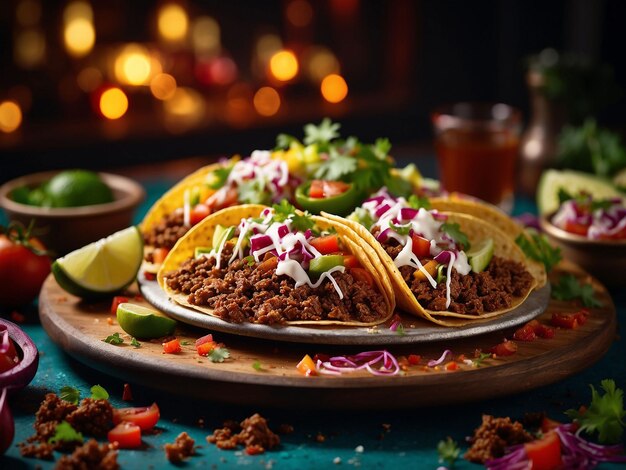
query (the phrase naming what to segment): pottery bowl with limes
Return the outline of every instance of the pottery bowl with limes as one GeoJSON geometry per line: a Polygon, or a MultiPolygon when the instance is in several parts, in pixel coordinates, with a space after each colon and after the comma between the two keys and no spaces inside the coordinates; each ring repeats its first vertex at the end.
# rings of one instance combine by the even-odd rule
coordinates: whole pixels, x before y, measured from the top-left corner
{"type": "Polygon", "coordinates": [[[590,239],[585,236],[572,233],[562,229],[551,222],[553,212],[540,217],[539,222],[541,227],[552,243],[560,248],[564,259],[571,261],[580,266],[608,287],[626,287],[626,239],[614,240],[600,240],[590,239]]]}
{"type": "Polygon", "coordinates": [[[54,255],[60,256],[133,224],[134,211],[145,198],[145,191],[141,185],[132,179],[111,173],[97,173],[98,181],[74,177],[64,188],[71,187],[69,192],[57,189],[55,202],[47,201],[45,205],[40,206],[27,202],[18,202],[16,194],[22,191],[36,195],[38,191],[62,172],[52,171],[29,174],[9,181],[0,186],[0,204],[9,220],[21,222],[26,228],[34,221],[36,235],[54,255]],[[82,201],[90,205],[80,205],[82,201]]]}

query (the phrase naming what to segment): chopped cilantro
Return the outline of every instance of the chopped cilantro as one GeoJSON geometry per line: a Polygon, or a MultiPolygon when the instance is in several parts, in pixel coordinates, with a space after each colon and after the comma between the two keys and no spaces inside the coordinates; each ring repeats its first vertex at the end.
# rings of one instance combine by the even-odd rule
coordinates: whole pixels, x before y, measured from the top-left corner
{"type": "Polygon", "coordinates": [[[449,235],[466,251],[470,249],[471,245],[470,244],[469,239],[465,233],[460,229],[460,225],[457,223],[450,223],[446,222],[441,225],[441,230],[449,235]]]}
{"type": "Polygon", "coordinates": [[[313,229],[315,225],[314,222],[310,216],[312,215],[305,211],[304,215],[294,214],[291,218],[292,222],[292,226],[295,230],[299,231],[304,232],[309,229],[313,229]]]}
{"type": "Polygon", "coordinates": [[[412,226],[410,223],[406,225],[397,225],[393,223],[390,219],[389,224],[390,228],[400,235],[409,235],[410,232],[412,228],[412,226]]]}
{"type": "Polygon", "coordinates": [[[424,197],[413,194],[407,200],[409,207],[416,209],[424,208],[425,209],[430,209],[431,205],[429,199],[426,197],[424,197]]]}
{"type": "Polygon", "coordinates": [[[437,451],[439,455],[439,463],[445,463],[449,469],[452,469],[456,460],[459,456],[460,453],[460,449],[455,441],[451,437],[447,437],[447,439],[439,441],[437,447],[437,451]]]}
{"type": "Polygon", "coordinates": [[[131,340],[130,344],[134,347],[137,348],[141,347],[141,344],[136,338],[132,337],[131,340]]]}
{"type": "Polygon", "coordinates": [[[256,371],[260,372],[264,371],[264,370],[259,360],[257,360],[253,362],[252,366],[256,371]]]}
{"type": "Polygon", "coordinates": [[[272,207],[274,211],[273,222],[282,222],[288,219],[290,215],[294,214],[296,212],[296,208],[285,199],[282,199],[279,205],[274,203],[272,207]]]}
{"type": "Polygon", "coordinates": [[[617,388],[614,380],[606,379],[601,381],[601,387],[606,393],[602,395],[591,385],[592,396],[591,403],[587,409],[583,412],[577,410],[571,409],[565,412],[566,415],[579,423],[581,432],[585,432],[589,434],[597,433],[599,442],[605,444],[615,444],[621,442],[623,434],[625,423],[624,419],[626,415],[623,404],[623,389],[617,388]]]}
{"type": "Polygon", "coordinates": [[[210,181],[208,184],[208,188],[216,190],[222,188],[228,179],[233,167],[231,164],[230,166],[218,168],[212,172],[210,177],[210,181]]]}
{"type": "Polygon", "coordinates": [[[475,358],[472,362],[474,367],[480,367],[484,361],[485,360],[491,357],[492,355],[491,353],[487,353],[481,352],[478,357],[475,358]]]}
{"type": "Polygon", "coordinates": [[[63,400],[73,404],[78,404],[80,400],[80,391],[76,388],[69,386],[65,386],[60,389],[59,397],[63,400]]]}
{"type": "Polygon", "coordinates": [[[332,148],[328,159],[321,164],[313,176],[317,179],[336,181],[349,174],[354,173],[358,166],[358,161],[354,157],[341,154],[332,148]]]}
{"type": "Polygon", "coordinates": [[[341,127],[339,123],[334,123],[328,118],[324,118],[319,125],[309,124],[305,125],[304,128],[305,136],[303,140],[305,145],[318,144],[322,150],[333,140],[339,137],[340,135],[338,131],[341,127]]]}
{"type": "Polygon", "coordinates": [[[405,328],[404,327],[402,323],[399,323],[396,330],[396,334],[402,336],[406,334],[405,328]]]}
{"type": "Polygon", "coordinates": [[[230,357],[230,353],[228,349],[224,347],[216,347],[218,348],[214,348],[209,354],[208,357],[211,361],[212,362],[216,363],[220,363],[224,362],[224,360],[229,358],[230,357]]]}
{"type": "Polygon", "coordinates": [[[252,266],[255,264],[255,260],[253,255],[249,255],[243,258],[243,259],[247,264],[248,266],[252,266]]]}
{"type": "Polygon", "coordinates": [[[108,336],[105,339],[101,340],[109,344],[118,345],[124,343],[124,339],[120,337],[120,333],[117,332],[113,334],[108,336]]]}
{"type": "Polygon", "coordinates": [[[296,142],[299,140],[293,136],[286,134],[282,133],[277,135],[275,150],[278,150],[285,149],[289,148],[292,142],[296,142]]]}
{"type": "Polygon", "coordinates": [[[560,262],[562,258],[560,248],[556,248],[551,245],[545,235],[538,232],[534,229],[526,229],[525,233],[521,233],[515,240],[516,243],[522,250],[527,257],[533,260],[543,263],[547,272],[550,272],[554,266],[560,262]]]}
{"type": "Polygon", "coordinates": [[[82,443],[84,439],[82,434],[78,432],[66,421],[62,421],[56,426],[54,436],[49,439],[47,443],[54,444],[61,442],[80,442],[82,443]]]}
{"type": "Polygon", "coordinates": [[[387,138],[378,138],[375,142],[374,147],[373,145],[373,150],[376,156],[381,160],[386,159],[390,151],[392,146],[390,140],[387,138]]]}
{"type": "Polygon", "coordinates": [[[181,341],[180,344],[184,346],[189,345],[192,343],[189,341],[181,341]]]}
{"type": "Polygon", "coordinates": [[[375,221],[367,210],[361,207],[357,207],[348,217],[349,220],[353,220],[362,225],[369,231],[371,227],[375,221]]]}
{"type": "Polygon", "coordinates": [[[259,181],[253,180],[241,182],[237,189],[239,197],[239,201],[243,203],[256,204],[265,204],[269,203],[271,199],[271,195],[259,181]]]}
{"type": "Polygon", "coordinates": [[[391,174],[385,178],[384,183],[388,190],[391,195],[398,197],[407,197],[412,194],[413,186],[410,181],[408,181],[400,176],[391,174]]]}
{"type": "Polygon", "coordinates": [[[570,300],[579,299],[585,307],[599,307],[603,305],[595,298],[593,288],[591,284],[581,284],[577,279],[575,275],[567,273],[561,276],[558,283],[552,286],[552,297],[559,300],[570,300]]]}
{"type": "Polygon", "coordinates": [[[101,386],[99,385],[95,385],[90,388],[91,394],[91,398],[97,400],[103,399],[105,400],[109,400],[109,396],[108,392],[101,386]]]}

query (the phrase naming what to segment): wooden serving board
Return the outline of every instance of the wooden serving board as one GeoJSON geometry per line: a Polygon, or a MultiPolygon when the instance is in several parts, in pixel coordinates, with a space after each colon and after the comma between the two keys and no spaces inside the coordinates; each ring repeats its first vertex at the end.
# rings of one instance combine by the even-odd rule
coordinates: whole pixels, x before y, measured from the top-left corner
{"type": "MultiPolygon", "coordinates": [[[[289,343],[216,333],[214,339],[225,344],[232,356],[221,364],[196,354],[194,341],[209,331],[182,324],[178,325],[175,334],[183,344],[181,354],[164,354],[160,340],[143,341],[138,349],[130,345],[130,337],[123,332],[110,312],[111,302],[87,303],[62,291],[52,276],[47,279],[40,294],[39,306],[42,325],[54,342],[77,360],[120,379],[202,399],[255,406],[295,407],[304,403],[313,408],[370,409],[445,404],[475,401],[524,391],[555,382],[589,367],[606,353],[616,334],[616,311],[610,295],[602,285],[574,264],[564,262],[551,274],[553,281],[563,272],[569,272],[592,285],[603,307],[592,309],[585,325],[573,330],[557,330],[554,338],[525,342],[517,341],[518,349],[514,355],[488,358],[478,367],[458,361],[458,370],[451,371],[441,367],[427,367],[428,361],[438,359],[444,350],[451,349],[456,359],[460,354],[472,360],[477,349],[486,350],[513,335],[515,328],[466,338],[420,344],[389,345],[385,348],[397,357],[413,354],[422,356],[418,365],[407,365],[400,375],[380,377],[364,371],[338,376],[303,376],[295,368],[305,354],[351,355],[374,348],[359,346],[338,346],[289,343]],[[106,344],[102,340],[117,331],[125,340],[121,345],[106,344]]],[[[553,312],[576,312],[580,307],[575,303],[551,299],[546,311],[537,318],[547,325],[553,312]]],[[[148,305],[138,294],[137,286],[133,286],[128,293],[132,302],[148,305]]]]}

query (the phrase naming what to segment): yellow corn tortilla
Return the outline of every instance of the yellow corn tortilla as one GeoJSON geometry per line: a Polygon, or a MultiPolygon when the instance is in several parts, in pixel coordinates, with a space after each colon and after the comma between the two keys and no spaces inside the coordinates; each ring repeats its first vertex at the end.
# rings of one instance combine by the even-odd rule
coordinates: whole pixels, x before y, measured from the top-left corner
{"type": "MultiPolygon", "coordinates": [[[[538,281],[531,270],[529,270],[535,281],[524,296],[514,298],[510,308],[492,312],[485,313],[479,316],[445,311],[434,311],[425,309],[417,300],[391,258],[380,243],[376,239],[366,228],[357,222],[329,214],[321,214],[338,224],[342,223],[350,227],[355,234],[373,247],[380,261],[386,268],[392,283],[398,307],[407,312],[423,318],[440,325],[456,327],[489,319],[500,315],[515,308],[524,302],[532,290],[537,287],[538,281]]],[[[507,259],[517,261],[528,267],[528,261],[523,252],[505,232],[475,217],[465,214],[446,212],[441,212],[448,216],[448,221],[459,224],[461,229],[468,237],[471,244],[475,245],[487,238],[493,239],[494,245],[494,255],[507,259]]]]}
{"type": "MultiPolygon", "coordinates": [[[[167,274],[176,270],[188,259],[194,257],[196,247],[200,246],[205,247],[211,246],[216,225],[229,226],[237,226],[243,218],[258,217],[266,207],[262,205],[248,204],[223,209],[210,215],[194,227],[177,242],[164,261],[157,274],[158,283],[173,301],[184,306],[209,315],[214,316],[213,309],[194,305],[187,301],[187,295],[176,292],[169,288],[166,282],[167,274]]],[[[329,220],[319,216],[311,216],[317,227],[323,230],[334,228],[349,252],[357,257],[362,267],[372,274],[378,290],[383,297],[387,306],[387,316],[375,322],[366,323],[353,321],[323,320],[317,321],[305,320],[285,322],[289,325],[327,325],[370,326],[382,323],[389,319],[392,315],[395,307],[395,299],[391,282],[384,266],[380,263],[376,266],[370,261],[378,258],[373,248],[366,244],[347,226],[343,224],[336,224],[329,220]]]]}
{"type": "MultiPolygon", "coordinates": [[[[451,193],[448,197],[442,197],[430,198],[431,208],[444,212],[453,212],[471,215],[486,222],[491,225],[501,230],[506,234],[514,241],[520,235],[526,236],[524,227],[510,217],[503,211],[497,207],[489,203],[465,196],[460,196],[455,193],[451,193]]],[[[545,270],[545,266],[541,263],[526,257],[525,263],[529,271],[537,281],[538,289],[547,283],[547,275],[545,270]]]]}

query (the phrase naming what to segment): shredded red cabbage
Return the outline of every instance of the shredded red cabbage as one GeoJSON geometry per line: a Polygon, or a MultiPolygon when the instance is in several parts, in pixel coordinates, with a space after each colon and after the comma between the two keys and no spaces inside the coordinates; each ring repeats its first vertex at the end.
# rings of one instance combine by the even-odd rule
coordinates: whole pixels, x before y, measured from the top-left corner
{"type": "Polygon", "coordinates": [[[420,209],[416,209],[408,207],[404,207],[400,209],[400,219],[403,220],[413,220],[417,215],[420,209]]]}
{"type": "Polygon", "coordinates": [[[318,360],[316,366],[317,372],[321,374],[336,375],[355,372],[361,370],[366,370],[373,375],[380,376],[385,376],[396,375],[400,371],[400,367],[396,358],[386,350],[380,351],[369,351],[350,356],[338,356],[332,357],[326,361],[318,360]]]}
{"type": "Polygon", "coordinates": [[[397,331],[398,328],[401,322],[398,320],[397,320],[393,322],[392,323],[389,328],[390,331],[397,331]]]}
{"type": "Polygon", "coordinates": [[[8,352],[10,344],[10,340],[9,336],[8,331],[5,325],[0,325],[0,353],[4,354],[8,352]]]}
{"type": "Polygon", "coordinates": [[[452,355],[452,351],[450,350],[445,350],[442,354],[440,358],[436,360],[432,360],[427,363],[428,367],[434,367],[443,363],[446,358],[448,354],[452,355]]]}
{"type": "Polygon", "coordinates": [[[447,250],[445,250],[435,256],[434,259],[437,262],[445,265],[449,264],[451,260],[453,255],[455,255],[456,254],[452,252],[447,250]]]}

